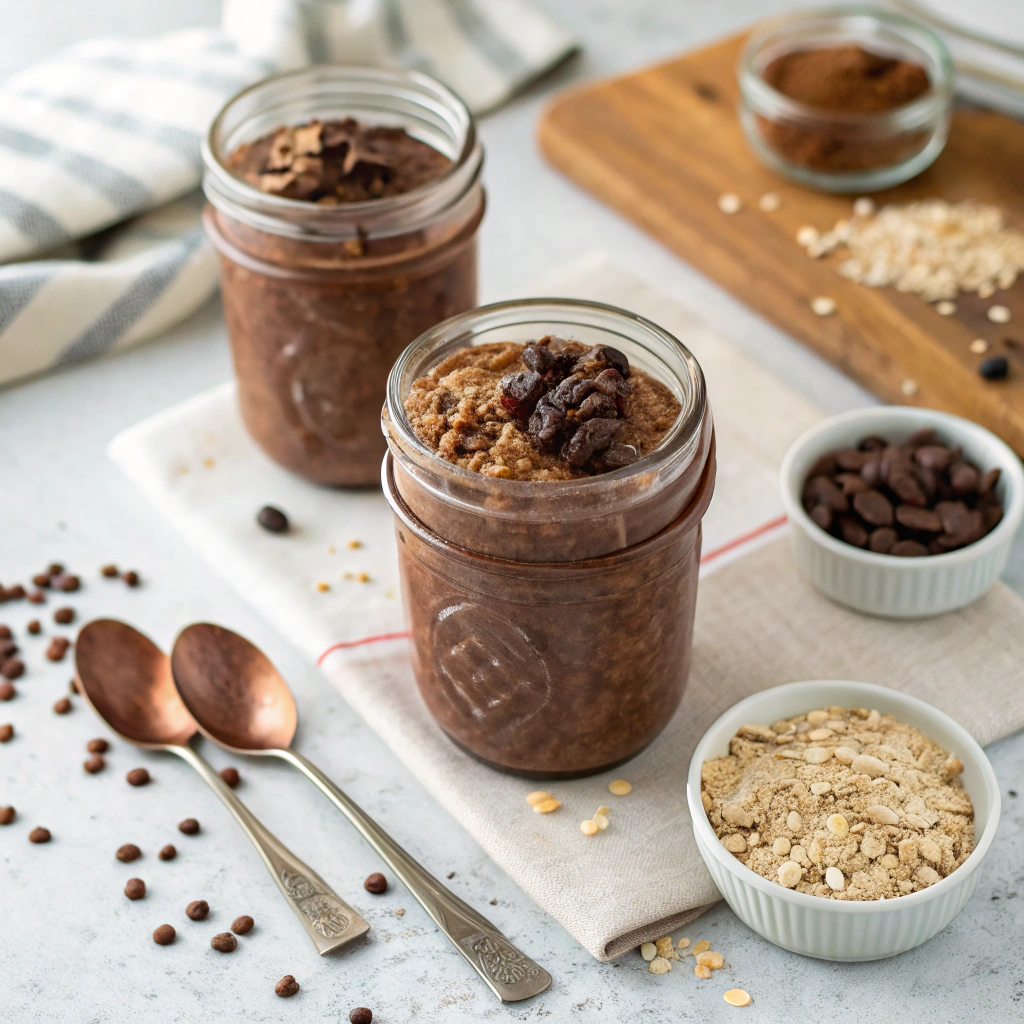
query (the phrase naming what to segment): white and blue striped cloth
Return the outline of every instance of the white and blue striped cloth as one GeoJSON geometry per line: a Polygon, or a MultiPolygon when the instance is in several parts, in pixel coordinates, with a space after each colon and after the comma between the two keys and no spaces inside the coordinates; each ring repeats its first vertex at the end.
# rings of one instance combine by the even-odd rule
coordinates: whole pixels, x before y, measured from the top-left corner
{"type": "Polygon", "coordinates": [[[445,80],[479,113],[491,109],[574,50],[574,41],[526,0],[225,0],[222,28],[178,32],[147,41],[100,40],[82,44],[11,78],[0,89],[0,384],[62,364],[123,348],[154,336],[195,310],[216,288],[216,259],[199,225],[200,142],[215,113],[234,92],[272,72],[322,61],[414,67],[445,80]]]}

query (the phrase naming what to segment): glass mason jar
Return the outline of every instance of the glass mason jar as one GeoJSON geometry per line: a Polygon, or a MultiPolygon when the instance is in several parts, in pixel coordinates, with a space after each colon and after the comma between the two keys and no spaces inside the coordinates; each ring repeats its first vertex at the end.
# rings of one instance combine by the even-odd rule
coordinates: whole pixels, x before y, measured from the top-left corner
{"type": "Polygon", "coordinates": [[[634,756],[660,733],[680,702],[689,668],[703,517],[715,485],[715,453],[712,421],[700,366],[680,342],[650,322],[610,305],[540,298],[492,305],[458,316],[427,332],[404,352],[391,372],[383,420],[390,450],[383,467],[383,489],[395,515],[405,611],[412,634],[413,667],[423,700],[444,731],[461,747],[493,767],[530,777],[555,778],[594,774],[634,756]],[[571,481],[514,481],[478,474],[444,461],[414,436],[403,406],[413,381],[457,349],[486,342],[536,340],[548,334],[621,349],[632,363],[668,385],[682,406],[676,422],[656,450],[624,469],[571,481]]]}
{"type": "Polygon", "coordinates": [[[420,73],[322,65],[269,78],[239,93],[218,113],[204,145],[205,228],[220,255],[222,296],[237,380],[241,415],[250,434],[273,460],[313,482],[331,485],[376,484],[385,447],[378,425],[388,372],[402,349],[430,326],[476,305],[476,233],[486,205],[481,180],[483,154],[471,114],[455,93],[420,73]],[[451,166],[437,178],[410,192],[368,201],[322,205],[263,192],[231,173],[226,162],[236,148],[285,126],[349,116],[368,124],[400,127],[451,159],[451,166]]]}
{"type": "Polygon", "coordinates": [[[832,193],[866,192],[891,187],[916,176],[933,163],[946,144],[950,127],[954,76],[952,59],[942,39],[921,23],[878,8],[853,6],[798,11],[768,20],[753,31],[741,58],[737,72],[741,94],[740,119],[749,144],[763,163],[788,178],[806,186],[832,193]],[[920,65],[926,72],[931,87],[913,101],[881,113],[855,113],[827,110],[794,100],[775,89],[764,77],[767,67],[790,52],[854,45],[875,54],[920,65]]]}

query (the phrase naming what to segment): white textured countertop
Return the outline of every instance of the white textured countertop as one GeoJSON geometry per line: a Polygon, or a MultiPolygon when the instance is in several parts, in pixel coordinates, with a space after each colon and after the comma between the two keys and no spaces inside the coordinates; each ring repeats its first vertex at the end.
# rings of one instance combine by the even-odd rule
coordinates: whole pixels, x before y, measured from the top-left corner
{"type": "MultiPolygon", "coordinates": [[[[238,763],[245,781],[239,792],[259,817],[360,909],[373,926],[370,938],[325,959],[317,957],[240,830],[186,765],[168,756],[142,754],[115,742],[104,774],[92,778],[81,771],[85,740],[103,732],[79,700],[69,717],[54,717],[50,705],[67,691],[69,664],[42,667],[43,638],[27,638],[29,669],[16,700],[0,706],[0,721],[14,721],[18,736],[0,749],[0,804],[13,803],[23,815],[15,828],[0,830],[0,1022],[64,1022],[345,1020],[352,1006],[370,1006],[381,1024],[410,1021],[718,1021],[742,1013],[762,1021],[904,1018],[922,1022],[1012,1021],[1024,1016],[1024,734],[989,748],[1005,797],[1003,823],[972,900],[951,927],[923,947],[888,962],[846,966],[796,957],[757,938],[722,903],[686,930],[692,938],[708,937],[733,967],[701,983],[685,967],[657,978],[635,954],[613,964],[596,963],[492,864],[308,664],[168,530],[104,457],[109,438],[142,417],[228,378],[230,369],[219,307],[215,302],[167,337],[117,359],[77,367],[0,393],[0,579],[22,579],[57,559],[83,574],[87,587],[71,601],[84,617],[109,613],[130,619],[166,645],[184,622],[212,617],[258,641],[293,684],[304,724],[297,744],[419,858],[485,914],[554,975],[553,989],[533,1001],[506,1008],[496,1002],[403,889],[371,898],[359,882],[382,865],[325,800],[284,765],[238,763]],[[229,957],[210,950],[208,939],[242,912],[256,917],[257,927],[229,957]],[[137,591],[98,578],[97,568],[108,560],[140,570],[146,583],[137,591]],[[724,1005],[721,992],[735,985],[750,990],[755,1004],[742,1012],[724,1005]],[[149,767],[155,782],[142,790],[126,786],[123,774],[137,764],[149,767]],[[192,899],[207,899],[213,911],[206,923],[189,922],[182,911],[192,899]],[[158,949],[148,936],[163,921],[178,928],[176,945],[158,949]],[[272,985],[289,972],[303,985],[295,999],[279,1000],[272,985]],[[146,900],[129,903],[121,888],[134,875],[150,887],[146,900]],[[37,823],[53,830],[53,843],[31,847],[24,834],[37,823]],[[128,841],[143,848],[142,860],[120,865],[113,852],[128,841]],[[187,815],[201,819],[202,834],[183,837],[174,826],[187,815]],[[176,861],[160,862],[155,852],[170,841],[180,850],[176,861]]],[[[735,0],[542,0],[582,40],[585,55],[483,124],[490,206],[482,235],[483,298],[513,295],[541,272],[601,247],[699,312],[723,334],[834,412],[871,400],[843,377],[543,165],[533,143],[533,127],[544,99],[563,84],[640,65],[721,35],[786,4],[735,0]]],[[[71,5],[63,0],[0,0],[0,75],[6,75],[68,43],[100,34],[138,35],[216,21],[217,0],[96,0],[71,5]]],[[[0,619],[22,632],[33,606],[0,606],[0,619]]],[[[1024,593],[1024,544],[1018,544],[1007,580],[1024,593]]],[[[204,752],[218,768],[230,760],[208,744],[204,752]]]]}

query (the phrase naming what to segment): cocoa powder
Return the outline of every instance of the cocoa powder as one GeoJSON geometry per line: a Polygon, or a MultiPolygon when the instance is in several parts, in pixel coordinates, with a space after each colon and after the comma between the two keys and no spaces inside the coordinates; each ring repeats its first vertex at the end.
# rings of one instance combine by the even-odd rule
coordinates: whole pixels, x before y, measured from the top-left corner
{"type": "MultiPolygon", "coordinates": [[[[794,50],[774,58],[761,73],[765,82],[784,96],[825,113],[830,112],[840,115],[881,115],[918,99],[932,87],[926,69],[916,62],[889,57],[853,45],[794,50]]],[[[888,134],[865,133],[860,125],[851,125],[838,117],[834,123],[816,126],[771,120],[762,116],[758,118],[764,141],[788,162],[819,171],[841,173],[886,166],[905,160],[924,145],[928,134],[919,131],[888,134]]]]}

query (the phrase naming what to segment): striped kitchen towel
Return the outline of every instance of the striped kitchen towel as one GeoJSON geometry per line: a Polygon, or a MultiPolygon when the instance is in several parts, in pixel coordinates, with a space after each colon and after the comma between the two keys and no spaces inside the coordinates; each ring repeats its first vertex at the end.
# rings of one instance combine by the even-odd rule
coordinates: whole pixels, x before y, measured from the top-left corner
{"type": "Polygon", "coordinates": [[[492,109],[573,51],[574,41],[527,0],[225,0],[221,28],[179,32],[144,41],[98,40],[78,45],[17,75],[0,86],[0,384],[73,361],[103,354],[152,337],[195,310],[216,289],[216,260],[199,224],[200,144],[213,115],[234,92],[272,72],[325,61],[414,68],[436,76],[460,93],[477,114],[492,109]]]}

